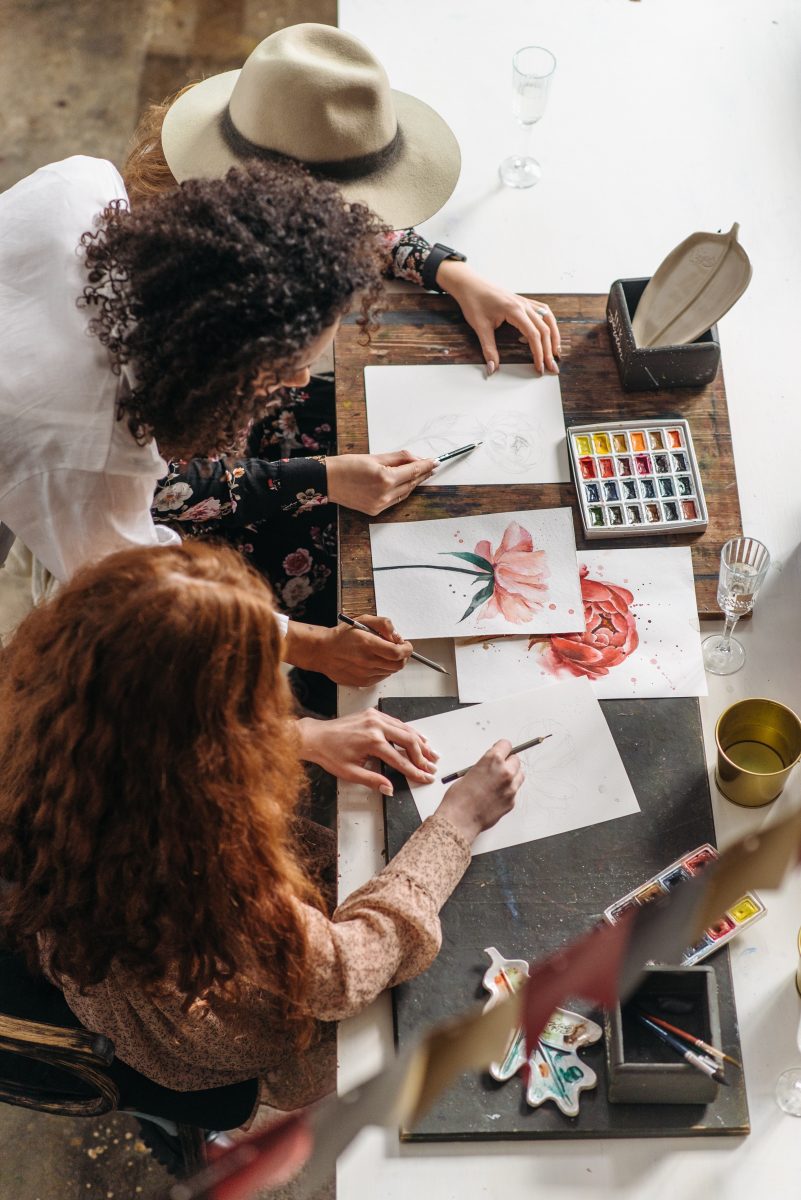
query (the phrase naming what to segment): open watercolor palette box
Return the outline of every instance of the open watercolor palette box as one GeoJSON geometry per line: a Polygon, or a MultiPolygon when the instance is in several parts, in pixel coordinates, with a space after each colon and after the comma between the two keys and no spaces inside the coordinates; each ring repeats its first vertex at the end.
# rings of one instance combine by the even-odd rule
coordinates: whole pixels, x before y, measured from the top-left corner
{"type": "Polygon", "coordinates": [[[709,522],[702,484],[687,420],[657,420],[640,423],[625,421],[596,425],[571,426],[567,431],[568,445],[586,538],[636,536],[704,530],[709,522]]]}
{"type": "MultiPolygon", "coordinates": [[[[674,861],[662,871],[629,893],[605,910],[604,916],[612,925],[627,912],[665,895],[682,881],[704,869],[708,864],[718,858],[718,851],[709,843],[700,846],[674,861]]],[[[682,963],[686,966],[695,965],[726,944],[739,933],[765,915],[767,909],[755,892],[748,892],[713,926],[706,930],[699,942],[684,953],[682,963]]]]}

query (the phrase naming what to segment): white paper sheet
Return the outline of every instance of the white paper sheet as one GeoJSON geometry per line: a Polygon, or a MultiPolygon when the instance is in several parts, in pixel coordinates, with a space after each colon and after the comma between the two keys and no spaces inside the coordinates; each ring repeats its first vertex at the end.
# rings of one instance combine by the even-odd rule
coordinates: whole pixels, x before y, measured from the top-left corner
{"type": "Polygon", "coordinates": [[[406,449],[422,457],[434,457],[474,442],[484,442],[475,451],[443,464],[423,486],[569,482],[570,477],[559,376],[537,376],[530,364],[503,366],[489,379],[482,365],[425,365],[368,367],[364,370],[369,443],[371,453],[406,449]]]}
{"type": "Polygon", "coordinates": [[[439,756],[437,781],[411,788],[421,819],[433,814],[449,785],[440,784],[439,779],[476,761],[499,739],[508,738],[514,745],[544,734],[552,734],[546,741],[520,754],[527,775],[513,810],[475,840],[472,853],[477,854],[551,836],[639,812],[639,807],[607,723],[586,679],[572,679],[547,688],[411,722],[426,737],[439,756]]]}
{"type": "Polygon", "coordinates": [[[487,633],[559,632],[584,629],[584,622],[571,510],[564,508],[370,525],[370,533],[377,612],[390,618],[405,638],[451,637],[487,633]]]}
{"type": "Polygon", "coordinates": [[[708,694],[703,664],[690,547],[668,547],[580,552],[577,557],[582,571],[586,629],[579,642],[573,638],[544,641],[518,637],[456,643],[459,696],[464,701],[489,701],[516,691],[552,685],[555,680],[580,676],[590,678],[595,695],[602,699],[639,697],[700,696],[708,694]]]}

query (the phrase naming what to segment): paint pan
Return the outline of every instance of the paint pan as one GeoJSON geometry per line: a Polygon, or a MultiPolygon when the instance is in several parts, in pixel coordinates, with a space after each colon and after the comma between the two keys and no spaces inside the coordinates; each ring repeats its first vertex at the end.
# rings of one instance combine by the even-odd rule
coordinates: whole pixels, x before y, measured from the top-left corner
{"type": "MultiPolygon", "coordinates": [[[[705,844],[688,852],[679,859],[608,907],[603,914],[612,925],[630,911],[657,900],[666,895],[685,880],[703,870],[718,858],[718,851],[710,844],[705,844]]],[[[699,941],[685,952],[682,959],[683,966],[692,966],[726,944],[740,932],[765,915],[767,909],[756,893],[749,892],[734,904],[722,918],[706,931],[699,941]]],[[[801,953],[801,934],[799,934],[799,948],[801,953]]]]}
{"type": "Polygon", "coordinates": [[[657,420],[638,423],[625,421],[594,425],[571,426],[566,432],[585,535],[588,539],[674,534],[705,529],[709,522],[699,470],[688,422],[684,420],[657,420]],[[589,481],[599,481],[590,491],[589,481]]]}

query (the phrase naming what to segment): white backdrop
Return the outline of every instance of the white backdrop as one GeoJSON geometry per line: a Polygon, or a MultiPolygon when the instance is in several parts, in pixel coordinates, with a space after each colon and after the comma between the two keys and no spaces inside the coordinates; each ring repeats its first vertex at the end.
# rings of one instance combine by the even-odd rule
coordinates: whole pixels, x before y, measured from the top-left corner
{"type": "MultiPolygon", "coordinates": [[[[693,230],[727,230],[736,219],[755,272],[749,290],[719,325],[745,531],[767,543],[774,560],[753,620],[740,629],[749,656],[745,669],[729,679],[710,678],[710,695],[701,701],[709,765],[714,764],[714,721],[725,706],[746,695],[768,695],[801,711],[800,567],[799,540],[801,441],[798,370],[801,263],[801,4],[796,0],[520,0],[340,0],[340,25],[364,40],[386,65],[393,87],[416,94],[440,111],[457,133],[463,152],[463,172],[453,199],[421,231],[466,252],[476,269],[513,289],[537,292],[606,292],[614,278],[651,274],[668,251],[693,230]],[[500,188],[497,163],[516,148],[519,133],[511,118],[511,54],[525,44],[544,44],[558,59],[547,113],[530,140],[544,168],[540,185],[522,193],[500,188]]],[[[367,1130],[339,1162],[339,1200],[474,1199],[522,1194],[543,1200],[701,1200],[753,1200],[755,1193],[780,1200],[801,1195],[801,1121],[780,1113],[772,1097],[779,1071],[801,1063],[797,1040],[801,1001],[794,988],[795,938],[801,919],[801,874],[779,894],[767,893],[768,917],[733,944],[732,956],[752,1124],[750,1138],[400,1146],[394,1134],[367,1130]]],[[[376,795],[344,787],[340,799],[341,895],[345,895],[381,866],[381,807],[376,795]]],[[[390,1006],[384,997],[359,1019],[344,1024],[340,1038],[340,1088],[372,1073],[392,1049],[390,1006]]],[[[713,792],[719,844],[783,815],[801,796],[801,772],[771,810],[741,810],[713,792]]],[[[414,663],[383,690],[421,695],[448,682],[414,663]]],[[[380,692],[342,691],[341,712],[373,703],[380,692]]]]}

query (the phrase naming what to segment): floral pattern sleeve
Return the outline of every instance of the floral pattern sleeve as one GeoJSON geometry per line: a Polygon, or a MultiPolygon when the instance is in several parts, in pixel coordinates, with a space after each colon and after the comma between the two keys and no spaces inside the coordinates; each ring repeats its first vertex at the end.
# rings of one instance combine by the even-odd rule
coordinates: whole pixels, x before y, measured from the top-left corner
{"type": "Polygon", "coordinates": [[[431,249],[430,243],[413,229],[392,231],[386,238],[388,254],[387,274],[422,286],[422,268],[431,249]]]}
{"type": "Polygon", "coordinates": [[[224,457],[171,462],[168,475],[159,482],[151,510],[155,522],[171,525],[186,536],[206,532],[217,526],[229,529],[242,528],[278,515],[296,516],[327,502],[325,458],[310,456],[269,462],[261,459],[228,460],[224,457]]]}

